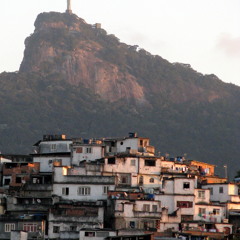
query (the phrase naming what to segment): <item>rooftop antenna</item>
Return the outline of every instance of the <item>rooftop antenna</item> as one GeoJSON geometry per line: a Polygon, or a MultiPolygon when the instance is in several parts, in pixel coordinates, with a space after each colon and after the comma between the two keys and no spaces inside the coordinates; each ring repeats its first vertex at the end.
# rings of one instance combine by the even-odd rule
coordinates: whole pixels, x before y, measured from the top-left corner
{"type": "Polygon", "coordinates": [[[72,14],[71,4],[71,0],[67,0],[67,8],[66,13],[71,14],[72,14]]]}

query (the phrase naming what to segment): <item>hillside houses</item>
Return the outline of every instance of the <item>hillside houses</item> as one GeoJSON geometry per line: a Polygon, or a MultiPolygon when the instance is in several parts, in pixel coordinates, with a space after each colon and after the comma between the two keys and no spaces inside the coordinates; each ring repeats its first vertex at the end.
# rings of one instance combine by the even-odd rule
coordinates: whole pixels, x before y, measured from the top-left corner
{"type": "Polygon", "coordinates": [[[130,236],[141,239],[147,239],[151,233],[159,239],[164,236],[173,237],[183,236],[187,239],[228,239],[232,236],[237,234],[240,227],[240,202],[239,189],[237,185],[215,175],[214,165],[193,160],[187,160],[180,156],[173,158],[167,158],[155,154],[155,148],[151,146],[148,138],[138,137],[136,133],[130,133],[128,137],[116,138],[88,139],[68,139],[63,135],[46,135],[34,145],[34,153],[24,160],[16,161],[10,156],[0,156],[5,160],[1,162],[0,216],[0,239],[10,239],[13,233],[27,233],[28,239],[79,239],[98,240],[130,236]]]}

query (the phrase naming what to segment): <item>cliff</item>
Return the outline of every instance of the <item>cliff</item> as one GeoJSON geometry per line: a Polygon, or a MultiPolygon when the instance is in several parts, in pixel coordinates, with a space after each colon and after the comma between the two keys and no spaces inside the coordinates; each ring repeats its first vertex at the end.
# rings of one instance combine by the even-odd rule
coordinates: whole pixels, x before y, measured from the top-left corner
{"type": "Polygon", "coordinates": [[[71,85],[87,87],[107,101],[114,102],[122,99],[129,102],[134,102],[141,105],[152,105],[148,95],[160,94],[174,102],[185,102],[194,100],[201,101],[212,101],[216,99],[229,96],[224,84],[213,75],[209,76],[205,76],[191,69],[190,65],[177,63],[172,64],[158,56],[154,56],[142,49],[122,43],[113,35],[109,35],[102,29],[96,28],[75,15],[63,13],[42,13],[37,18],[35,22],[35,32],[25,40],[26,48],[23,61],[20,68],[20,72],[36,72],[45,76],[57,74],[71,85]],[[211,82],[217,82],[221,90],[221,95],[211,82]]]}

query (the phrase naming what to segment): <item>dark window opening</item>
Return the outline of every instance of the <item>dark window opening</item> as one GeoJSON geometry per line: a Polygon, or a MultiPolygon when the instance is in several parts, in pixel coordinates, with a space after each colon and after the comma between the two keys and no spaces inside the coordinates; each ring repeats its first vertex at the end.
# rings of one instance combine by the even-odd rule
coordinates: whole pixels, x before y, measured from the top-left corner
{"type": "Polygon", "coordinates": [[[190,183],[188,182],[184,182],[183,185],[183,189],[189,189],[190,187],[190,183]]]}
{"type": "Polygon", "coordinates": [[[131,221],[130,222],[130,228],[135,228],[135,222],[131,221]]]}
{"type": "Polygon", "coordinates": [[[77,226],[70,226],[70,231],[77,231],[77,226]]]}
{"type": "Polygon", "coordinates": [[[22,183],[22,178],[20,177],[16,177],[16,183],[22,183]]]}
{"type": "Polygon", "coordinates": [[[127,183],[127,177],[122,177],[122,181],[120,182],[124,183],[127,183]]]}
{"type": "Polygon", "coordinates": [[[115,158],[108,158],[108,164],[115,164],[116,161],[115,158]]]}
{"type": "Polygon", "coordinates": [[[53,233],[59,233],[60,231],[60,227],[58,226],[53,226],[53,233]]]}
{"type": "Polygon", "coordinates": [[[144,176],[140,176],[139,180],[139,184],[142,185],[143,185],[144,178],[142,177],[144,176]]]}
{"type": "Polygon", "coordinates": [[[149,182],[152,183],[154,183],[154,178],[150,178],[149,182]]]}
{"type": "Polygon", "coordinates": [[[90,237],[95,237],[95,232],[85,232],[85,236],[90,237]]]}
{"type": "Polygon", "coordinates": [[[4,181],[4,185],[9,185],[10,183],[10,179],[5,179],[4,181]]]}
{"type": "Polygon", "coordinates": [[[188,201],[177,201],[177,207],[182,208],[192,208],[193,207],[193,203],[188,201]]]}
{"type": "Polygon", "coordinates": [[[69,196],[69,188],[67,186],[66,188],[62,188],[62,194],[67,196],[68,194],[69,196]]]}
{"type": "Polygon", "coordinates": [[[156,161],[154,160],[145,160],[145,166],[156,166],[156,161]]]}

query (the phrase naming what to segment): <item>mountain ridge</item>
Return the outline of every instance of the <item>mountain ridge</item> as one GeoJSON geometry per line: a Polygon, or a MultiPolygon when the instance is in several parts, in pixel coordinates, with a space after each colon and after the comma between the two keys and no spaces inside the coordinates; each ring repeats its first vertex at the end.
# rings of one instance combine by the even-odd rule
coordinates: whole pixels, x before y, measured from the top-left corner
{"type": "MultiPolygon", "coordinates": [[[[64,133],[73,137],[125,136],[129,131],[136,131],[143,136],[150,137],[153,143],[163,154],[167,153],[180,155],[187,152],[189,158],[212,163],[220,166],[227,162],[231,166],[235,166],[239,153],[239,132],[240,100],[239,87],[222,82],[214,74],[204,75],[192,69],[189,64],[171,63],[159,56],[151,54],[145,50],[121,42],[113,35],[108,33],[103,29],[95,28],[75,15],[51,12],[39,14],[35,22],[35,32],[26,39],[24,57],[18,73],[0,73],[0,80],[2,90],[0,94],[1,106],[1,116],[0,131],[2,138],[0,142],[1,151],[16,152],[27,152],[36,139],[47,133],[64,133]]],[[[221,174],[224,169],[218,169],[221,174]]],[[[235,170],[231,170],[232,177],[235,170]]]]}

